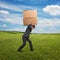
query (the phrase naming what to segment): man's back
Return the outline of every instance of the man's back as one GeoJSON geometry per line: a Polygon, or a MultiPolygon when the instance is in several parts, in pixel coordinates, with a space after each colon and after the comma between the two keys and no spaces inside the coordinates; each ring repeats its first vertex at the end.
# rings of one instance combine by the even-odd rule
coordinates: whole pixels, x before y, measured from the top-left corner
{"type": "Polygon", "coordinates": [[[27,38],[29,38],[30,34],[30,33],[32,30],[31,25],[32,27],[31,23],[30,26],[29,24],[23,36],[27,38]]]}

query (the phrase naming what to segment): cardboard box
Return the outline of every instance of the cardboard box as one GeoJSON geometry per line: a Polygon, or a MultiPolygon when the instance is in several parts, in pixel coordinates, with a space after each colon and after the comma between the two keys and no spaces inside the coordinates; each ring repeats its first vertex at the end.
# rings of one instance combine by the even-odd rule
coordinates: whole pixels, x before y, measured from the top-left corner
{"type": "Polygon", "coordinates": [[[25,26],[30,24],[35,25],[37,25],[37,11],[35,10],[24,10],[23,13],[23,23],[25,26]]]}

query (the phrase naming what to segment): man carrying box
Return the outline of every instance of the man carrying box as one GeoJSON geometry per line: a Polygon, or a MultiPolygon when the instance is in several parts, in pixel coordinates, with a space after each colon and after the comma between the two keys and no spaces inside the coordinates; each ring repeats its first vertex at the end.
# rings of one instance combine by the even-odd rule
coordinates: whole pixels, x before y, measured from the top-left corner
{"type": "Polygon", "coordinates": [[[35,10],[26,10],[22,13],[24,14],[23,18],[24,16],[23,22],[25,26],[27,25],[28,26],[22,37],[23,43],[19,48],[18,51],[21,52],[22,51],[22,47],[23,49],[26,44],[26,40],[27,41],[29,42],[30,50],[30,51],[34,51],[32,44],[32,43],[29,37],[30,37],[30,33],[35,27],[36,24],[37,26],[37,11],[35,10]]]}
{"type": "Polygon", "coordinates": [[[22,37],[23,43],[19,48],[18,51],[21,52],[22,52],[22,47],[23,49],[26,44],[26,40],[27,41],[29,42],[30,50],[30,51],[34,51],[31,40],[29,39],[30,35],[30,33],[35,27],[35,25],[29,24],[25,32],[22,37]]]}

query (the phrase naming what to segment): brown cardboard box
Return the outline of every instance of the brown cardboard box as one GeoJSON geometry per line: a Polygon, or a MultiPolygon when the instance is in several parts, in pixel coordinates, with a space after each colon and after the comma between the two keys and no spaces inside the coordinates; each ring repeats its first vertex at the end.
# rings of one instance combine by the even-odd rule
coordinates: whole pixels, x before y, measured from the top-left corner
{"type": "Polygon", "coordinates": [[[25,26],[30,24],[35,25],[37,25],[37,11],[35,10],[24,10],[23,13],[23,23],[25,26]]]}

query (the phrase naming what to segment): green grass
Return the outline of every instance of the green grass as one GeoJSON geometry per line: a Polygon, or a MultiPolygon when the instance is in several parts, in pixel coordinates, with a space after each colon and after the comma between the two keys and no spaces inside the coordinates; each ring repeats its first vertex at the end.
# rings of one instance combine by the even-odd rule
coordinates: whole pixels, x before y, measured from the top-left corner
{"type": "Polygon", "coordinates": [[[35,51],[31,52],[30,50],[29,52],[29,46],[28,42],[24,48],[23,47],[23,52],[19,52],[17,51],[18,47],[22,44],[22,38],[21,38],[23,33],[19,33],[15,32],[17,33],[13,32],[15,33],[11,32],[0,32],[0,60],[60,60],[60,34],[31,34],[31,38],[33,45],[35,51]]]}

